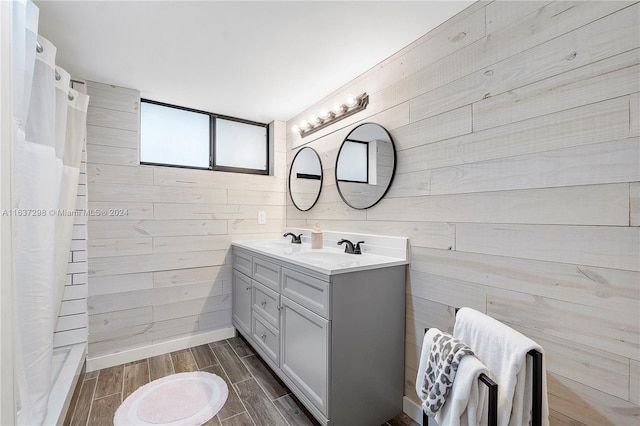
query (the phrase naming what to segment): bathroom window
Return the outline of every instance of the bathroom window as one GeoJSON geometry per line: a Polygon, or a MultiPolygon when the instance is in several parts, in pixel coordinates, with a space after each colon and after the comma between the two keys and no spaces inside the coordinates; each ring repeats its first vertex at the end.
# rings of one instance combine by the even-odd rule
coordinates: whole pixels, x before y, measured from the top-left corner
{"type": "Polygon", "coordinates": [[[250,121],[142,99],[140,118],[140,164],[215,170],[259,174],[268,174],[268,136],[267,125],[250,121]]]}
{"type": "Polygon", "coordinates": [[[337,181],[364,183],[369,183],[369,144],[365,142],[345,140],[340,149],[337,164],[337,181]]]}

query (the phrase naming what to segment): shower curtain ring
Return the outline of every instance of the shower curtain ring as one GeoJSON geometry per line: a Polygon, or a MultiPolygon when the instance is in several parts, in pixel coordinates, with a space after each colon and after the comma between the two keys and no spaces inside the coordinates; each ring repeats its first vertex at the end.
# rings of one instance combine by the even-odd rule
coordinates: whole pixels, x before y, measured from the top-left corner
{"type": "Polygon", "coordinates": [[[42,53],[44,50],[43,46],[41,45],[39,41],[36,41],[36,49],[37,53],[42,53]]]}
{"type": "Polygon", "coordinates": [[[59,74],[57,70],[55,72],[55,77],[56,81],[60,81],[61,79],[61,75],[59,74]]]}
{"type": "Polygon", "coordinates": [[[68,94],[68,99],[69,101],[73,101],[74,100],[74,96],[72,94],[68,94]]]}

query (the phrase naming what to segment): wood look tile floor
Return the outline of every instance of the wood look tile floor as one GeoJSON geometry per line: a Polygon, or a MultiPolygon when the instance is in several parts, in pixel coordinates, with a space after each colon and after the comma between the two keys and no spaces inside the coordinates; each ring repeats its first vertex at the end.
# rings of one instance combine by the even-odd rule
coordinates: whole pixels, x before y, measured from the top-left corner
{"type": "MultiPolygon", "coordinates": [[[[247,343],[240,336],[230,339],[120,365],[84,374],[79,380],[64,424],[75,426],[93,426],[112,425],[115,412],[124,399],[141,386],[156,379],[175,373],[194,371],[205,371],[218,375],[226,381],[229,393],[226,403],[216,416],[207,422],[206,426],[283,425],[299,426],[319,424],[314,418],[247,343]]],[[[390,426],[420,426],[406,415],[402,414],[384,424],[390,426]]]]}

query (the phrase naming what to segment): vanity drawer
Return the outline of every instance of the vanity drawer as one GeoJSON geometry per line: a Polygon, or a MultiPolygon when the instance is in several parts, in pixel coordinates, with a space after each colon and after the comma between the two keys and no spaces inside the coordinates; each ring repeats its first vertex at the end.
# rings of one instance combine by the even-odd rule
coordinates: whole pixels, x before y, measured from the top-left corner
{"type": "Polygon", "coordinates": [[[262,351],[269,358],[277,364],[279,364],[280,350],[280,338],[279,331],[269,324],[269,322],[262,317],[258,312],[254,311],[252,318],[252,336],[255,343],[262,351]]]}
{"type": "Polygon", "coordinates": [[[245,252],[235,249],[233,251],[233,268],[241,272],[250,277],[251,277],[252,273],[252,256],[245,252]]]}
{"type": "Polygon", "coordinates": [[[253,310],[259,312],[274,328],[279,329],[280,307],[280,298],[279,294],[254,280],[253,283],[252,290],[253,310]]]}
{"type": "Polygon", "coordinates": [[[292,300],[325,318],[329,319],[329,283],[307,275],[286,268],[282,268],[282,295],[287,297],[292,300]]]}
{"type": "Polygon", "coordinates": [[[255,256],[253,259],[252,273],[251,275],[253,279],[277,292],[280,292],[280,276],[281,268],[279,265],[264,259],[255,256]]]}

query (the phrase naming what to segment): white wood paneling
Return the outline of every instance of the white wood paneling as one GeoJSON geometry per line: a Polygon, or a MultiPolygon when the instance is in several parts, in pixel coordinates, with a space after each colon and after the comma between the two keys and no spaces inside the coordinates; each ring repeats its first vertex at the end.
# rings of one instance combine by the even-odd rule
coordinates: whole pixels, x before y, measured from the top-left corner
{"type": "Polygon", "coordinates": [[[157,220],[170,219],[256,219],[258,211],[265,211],[269,219],[271,218],[284,219],[284,209],[282,205],[240,204],[196,204],[174,203],[154,203],[153,218],[157,220]]]}
{"type": "Polygon", "coordinates": [[[491,33],[513,24],[513,22],[518,20],[525,16],[535,12],[546,5],[553,2],[549,1],[523,1],[519,2],[510,2],[503,5],[487,5],[486,10],[486,21],[487,33],[491,33]]]}
{"type": "Polygon", "coordinates": [[[639,72],[640,48],[621,54],[607,61],[603,61],[552,77],[533,84],[481,100],[473,105],[473,122],[474,130],[480,130],[551,113],[627,95],[637,90],[637,79],[639,72]],[[583,90],[585,85],[591,88],[587,91],[583,90]]]}
{"type": "Polygon", "coordinates": [[[404,173],[475,162],[507,158],[570,147],[620,140],[627,137],[629,133],[629,101],[624,98],[618,98],[565,111],[547,116],[539,117],[450,139],[429,144],[398,152],[398,172],[404,173]]]}
{"type": "Polygon", "coordinates": [[[628,184],[613,185],[585,186],[490,192],[459,195],[438,195],[402,198],[385,198],[367,212],[367,218],[380,221],[385,220],[455,222],[506,223],[541,224],[550,223],[584,225],[628,225],[628,184]]]}
{"type": "MultiPolygon", "coordinates": [[[[89,197],[89,201],[134,202],[164,202],[187,203],[225,203],[227,200],[227,190],[204,188],[189,188],[143,185],[131,185],[94,183],[91,187],[91,191],[89,197]]],[[[277,193],[267,193],[270,194],[279,194],[277,193]]]]}
{"type": "Polygon", "coordinates": [[[461,251],[575,264],[604,267],[634,271],[640,271],[640,229],[627,227],[537,225],[520,225],[500,224],[496,225],[459,223],[456,227],[456,249],[461,251]]]}
{"type": "Polygon", "coordinates": [[[91,145],[103,145],[111,147],[116,147],[138,150],[138,132],[135,131],[118,129],[108,127],[92,126],[87,126],[87,139],[91,145]]]}
{"type": "Polygon", "coordinates": [[[127,329],[128,327],[144,324],[148,324],[152,322],[153,309],[150,305],[143,307],[130,309],[91,315],[89,325],[92,333],[100,333],[111,330],[127,329]]]}
{"type": "Polygon", "coordinates": [[[470,133],[472,129],[472,110],[470,105],[431,117],[416,121],[391,131],[397,150],[403,150],[437,141],[443,140],[470,133]]]}
{"type": "MultiPolygon", "coordinates": [[[[222,282],[217,281],[213,283],[208,282],[172,287],[154,288],[127,292],[125,295],[116,293],[97,296],[90,296],[89,301],[89,314],[92,315],[125,310],[143,307],[161,305],[170,300],[176,302],[205,298],[210,296],[222,294],[222,282]]],[[[187,316],[188,312],[184,312],[183,316],[187,316]]],[[[192,313],[192,315],[197,315],[197,313],[192,313]]]]}
{"type": "Polygon", "coordinates": [[[630,136],[640,136],[640,93],[636,93],[630,96],[630,136]]]}
{"type": "Polygon", "coordinates": [[[161,186],[197,187],[206,188],[229,189],[244,189],[281,192],[284,184],[284,179],[271,176],[267,176],[224,172],[212,172],[208,170],[199,170],[182,168],[154,167],[154,184],[161,186]]]}
{"type": "Polygon", "coordinates": [[[630,360],[629,392],[630,397],[629,400],[636,405],[640,405],[640,362],[635,360],[630,360]]]}
{"type": "Polygon", "coordinates": [[[629,367],[627,358],[620,356],[588,346],[558,338],[545,333],[518,327],[513,327],[545,348],[545,364],[547,371],[574,380],[581,380],[587,385],[623,399],[628,400],[629,395],[628,388],[620,385],[629,379],[629,367]]]}
{"type": "Polygon", "coordinates": [[[89,241],[89,257],[106,257],[145,254],[151,254],[153,250],[152,245],[152,238],[148,237],[146,238],[128,238],[116,239],[104,238],[92,240],[89,241]]]}
{"type": "Polygon", "coordinates": [[[486,294],[485,289],[473,283],[447,277],[427,274],[413,270],[409,270],[409,282],[407,286],[407,293],[419,297],[433,301],[441,304],[458,308],[465,307],[470,307],[482,312],[486,312],[486,294]]]}
{"type": "MultiPolygon", "coordinates": [[[[88,180],[89,184],[103,183],[112,184],[122,184],[153,185],[153,180],[154,168],[145,166],[135,167],[130,167],[114,165],[98,164],[88,163],[87,168],[88,180]]],[[[92,190],[93,192],[93,185],[91,185],[92,190]]]]}
{"type": "Polygon", "coordinates": [[[232,269],[231,265],[218,266],[198,268],[194,268],[166,271],[158,271],[153,273],[153,286],[157,288],[162,287],[170,287],[193,284],[200,283],[211,283],[215,281],[220,281],[231,278],[232,274],[232,269]]]}
{"type": "Polygon", "coordinates": [[[140,96],[137,90],[110,85],[92,81],[87,81],[86,83],[93,99],[91,101],[91,106],[119,111],[134,113],[139,113],[140,96]]]}
{"type": "Polygon", "coordinates": [[[92,221],[101,220],[130,220],[153,219],[154,215],[154,203],[120,202],[91,202],[89,205],[89,209],[94,213],[91,219],[92,221]]]}
{"type": "Polygon", "coordinates": [[[92,276],[89,282],[89,296],[97,296],[107,294],[125,293],[131,291],[146,289],[150,289],[154,286],[153,279],[153,273],[145,273],[125,274],[114,276],[92,276]]]}
{"type": "Polygon", "coordinates": [[[548,395],[550,407],[573,420],[586,425],[637,425],[638,406],[602,391],[556,374],[547,374],[547,381],[548,395]]]}
{"type": "Polygon", "coordinates": [[[224,250],[229,248],[232,239],[227,235],[180,235],[182,236],[159,237],[153,238],[153,253],[173,253],[189,251],[224,250]]]}
{"type": "Polygon", "coordinates": [[[489,289],[487,293],[487,314],[508,324],[540,331],[567,341],[581,344],[627,358],[638,360],[640,356],[640,312],[631,312],[615,311],[591,306],[587,311],[584,306],[569,302],[559,301],[548,298],[510,291],[489,289]]]}
{"type": "Polygon", "coordinates": [[[587,306],[606,308],[612,310],[621,309],[626,312],[635,312],[640,304],[640,273],[637,272],[562,263],[463,252],[455,250],[448,251],[429,249],[412,246],[411,269],[429,274],[446,276],[469,282],[474,282],[484,287],[523,292],[537,296],[543,296],[587,306]]]}
{"type": "Polygon", "coordinates": [[[435,169],[430,172],[430,191],[432,195],[532,188],[540,188],[637,181],[640,180],[640,172],[637,161],[640,156],[640,139],[633,138],[606,143],[601,143],[494,160],[435,169]]]}
{"type": "Polygon", "coordinates": [[[87,125],[114,128],[124,130],[137,131],[139,126],[138,123],[138,114],[136,113],[115,110],[97,107],[93,107],[90,103],[87,113],[87,125]]]}
{"type": "MultiPolygon", "coordinates": [[[[593,8],[587,13],[580,13],[587,5],[574,4],[551,23],[546,21],[550,8],[538,17],[535,13],[493,34],[481,43],[476,43],[401,80],[387,89],[395,93],[406,91],[408,96],[416,96],[424,93],[423,99],[415,106],[412,102],[411,120],[419,119],[482,99],[486,95],[495,95],[611,56],[639,47],[633,31],[634,17],[628,15],[631,10],[621,11],[605,19],[595,19],[598,12],[593,8]],[[555,35],[546,39],[539,37],[548,30],[555,35]],[[521,30],[528,27],[536,29],[530,33],[521,30]],[[569,25],[562,20],[574,20],[569,25]]],[[[600,12],[611,13],[625,7],[629,4],[610,2],[601,6],[600,12]]]]}
{"type": "MultiPolygon", "coordinates": [[[[406,303],[407,325],[410,326],[406,331],[406,340],[407,344],[412,344],[421,347],[424,338],[425,328],[436,328],[452,334],[455,321],[455,308],[447,305],[422,298],[409,293],[406,296],[406,303]]],[[[412,368],[417,369],[419,365],[413,365],[412,368]]]]}
{"type": "Polygon", "coordinates": [[[640,226],[640,182],[634,182],[630,184],[630,226],[640,226]]]}
{"type": "Polygon", "coordinates": [[[209,250],[211,251],[168,253],[163,253],[146,255],[118,256],[97,258],[93,258],[89,266],[89,276],[117,275],[122,274],[129,274],[141,272],[150,272],[162,270],[181,269],[208,266],[220,265],[224,263],[226,254],[226,250],[209,250]]]}
{"type": "Polygon", "coordinates": [[[217,311],[230,310],[232,297],[230,294],[213,296],[186,301],[176,302],[154,306],[153,311],[153,321],[159,321],[183,317],[186,312],[198,312],[203,314],[217,311]]]}
{"type": "Polygon", "coordinates": [[[227,220],[221,220],[144,220],[140,221],[122,220],[97,220],[89,223],[89,231],[92,237],[101,239],[118,238],[157,237],[199,235],[221,235],[227,233],[227,220]]]}

